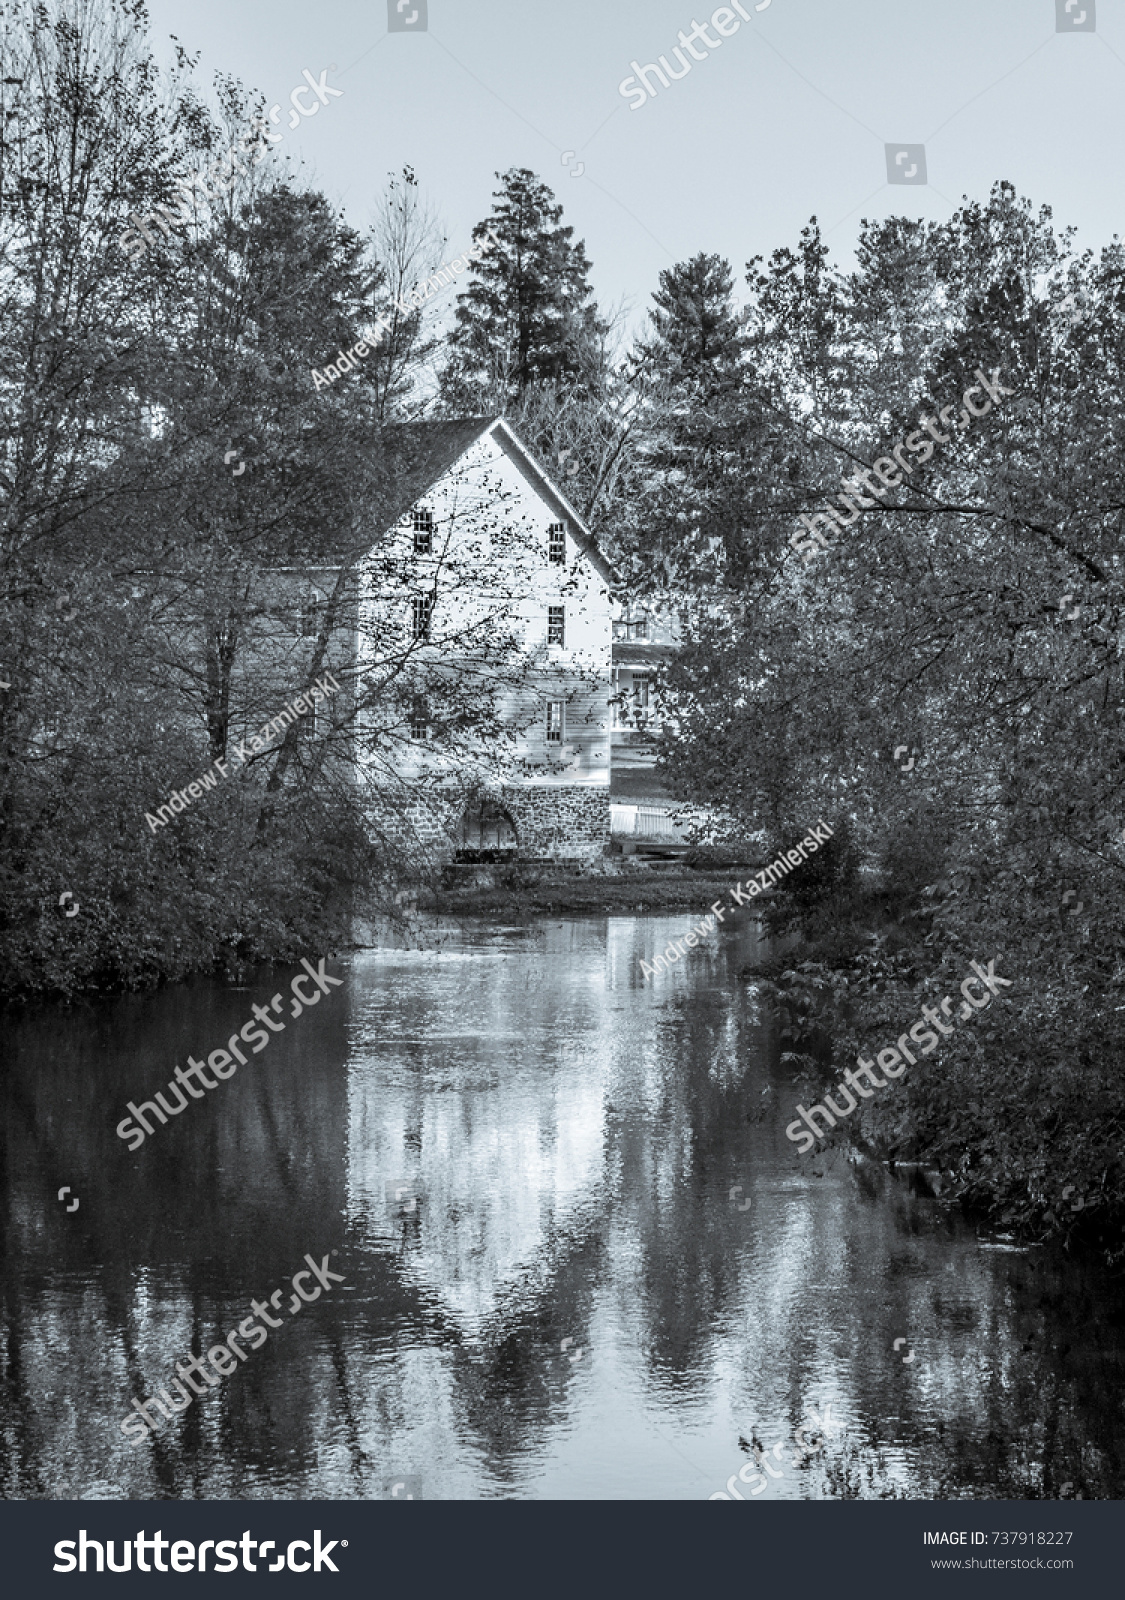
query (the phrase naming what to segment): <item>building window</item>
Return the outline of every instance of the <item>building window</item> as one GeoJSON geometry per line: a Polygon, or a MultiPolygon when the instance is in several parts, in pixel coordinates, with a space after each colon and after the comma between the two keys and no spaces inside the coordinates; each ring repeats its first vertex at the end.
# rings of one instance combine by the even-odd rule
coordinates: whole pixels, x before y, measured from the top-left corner
{"type": "Polygon", "coordinates": [[[632,689],[635,713],[639,721],[647,718],[650,706],[650,695],[652,679],[651,674],[640,674],[634,673],[632,680],[632,689]]]}
{"type": "Polygon", "coordinates": [[[565,606],[548,606],[548,620],[547,641],[549,645],[557,645],[561,646],[565,644],[565,606]]]}
{"type": "Polygon", "coordinates": [[[317,603],[315,598],[309,597],[304,600],[301,607],[301,637],[314,637],[317,630],[317,603]]]}
{"type": "Polygon", "coordinates": [[[431,622],[434,605],[434,598],[432,594],[424,595],[420,594],[413,597],[412,607],[413,613],[413,635],[416,640],[429,641],[431,636],[431,622]]]}
{"type": "Polygon", "coordinates": [[[309,708],[305,714],[298,717],[297,726],[297,738],[309,738],[314,737],[317,731],[318,713],[318,705],[310,695],[305,698],[309,708]]]}
{"type": "Polygon", "coordinates": [[[634,620],[621,620],[613,623],[613,636],[620,639],[631,640],[644,640],[648,638],[648,618],[642,618],[634,620]]]}
{"type": "Polygon", "coordinates": [[[559,522],[550,525],[548,531],[548,555],[550,563],[554,564],[565,565],[565,523],[559,522]]]}
{"type": "Polygon", "coordinates": [[[418,508],[413,513],[413,546],[415,555],[430,555],[432,551],[434,522],[432,511],[427,508],[418,508]]]}
{"type": "Polygon", "coordinates": [[[427,702],[424,697],[416,697],[413,703],[410,718],[410,738],[414,741],[425,741],[430,736],[430,727],[429,710],[427,702]]]}
{"type": "Polygon", "coordinates": [[[563,735],[565,702],[560,700],[547,702],[547,718],[546,737],[548,742],[561,742],[563,735]]]}

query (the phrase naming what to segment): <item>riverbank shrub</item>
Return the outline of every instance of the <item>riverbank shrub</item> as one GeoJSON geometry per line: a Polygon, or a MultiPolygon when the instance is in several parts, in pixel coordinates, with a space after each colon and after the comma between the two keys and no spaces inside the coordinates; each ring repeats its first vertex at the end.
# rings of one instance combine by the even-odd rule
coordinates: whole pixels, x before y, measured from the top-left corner
{"type": "MultiPolygon", "coordinates": [[[[349,803],[331,795],[277,793],[272,800],[269,826],[260,830],[262,789],[233,778],[154,836],[144,822],[144,773],[114,770],[91,755],[64,783],[48,770],[35,794],[9,797],[4,853],[0,854],[0,998],[11,1000],[150,988],[206,972],[234,980],[261,963],[294,961],[302,954],[326,954],[348,943],[353,910],[367,903],[385,862],[349,803]]],[[[185,784],[199,766],[188,772],[166,771],[163,792],[185,784]]]]}
{"type": "Polygon", "coordinates": [[[945,873],[951,833],[933,806],[925,804],[892,819],[877,847],[876,868],[880,885],[888,904],[909,912],[919,905],[928,886],[941,882],[945,873]]]}
{"type": "Polygon", "coordinates": [[[766,858],[762,841],[740,840],[693,845],[683,856],[683,865],[693,871],[704,872],[726,871],[763,865],[766,858]]]}
{"type": "Polygon", "coordinates": [[[1039,982],[1027,976],[1034,952],[1019,952],[995,930],[979,929],[975,958],[971,946],[941,948],[947,935],[939,925],[926,940],[893,953],[879,938],[834,960],[793,959],[764,984],[784,1008],[785,1059],[794,1070],[793,1099],[808,1104],[861,1054],[870,1060],[918,1017],[921,1004],[939,1005],[944,994],[959,1006],[958,986],[970,960],[994,961],[997,974],[1013,979],[1013,988],[940,1041],[939,1048],[867,1100],[828,1143],[857,1138],[885,1161],[916,1162],[941,1174],[941,1203],[959,1203],[989,1227],[1026,1239],[1089,1240],[1113,1262],[1125,1259],[1125,1085],[1118,1064],[1125,1049],[1125,1022],[1087,1013],[1062,984],[1052,984],[1044,949],[1038,952],[1039,982]]]}
{"type": "MultiPolygon", "coordinates": [[[[805,910],[828,903],[842,910],[858,891],[861,859],[854,826],[850,818],[844,814],[834,822],[832,835],[779,885],[780,892],[789,897],[798,908],[805,910]]],[[[791,850],[806,836],[802,834],[785,835],[778,854],[791,850]]]]}

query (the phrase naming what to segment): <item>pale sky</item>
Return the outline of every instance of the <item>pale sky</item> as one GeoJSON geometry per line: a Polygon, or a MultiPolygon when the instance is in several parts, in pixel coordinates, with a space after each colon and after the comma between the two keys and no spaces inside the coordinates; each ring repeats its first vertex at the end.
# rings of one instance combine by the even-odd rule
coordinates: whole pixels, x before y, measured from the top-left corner
{"type": "MultiPolygon", "coordinates": [[[[228,71],[282,106],[283,151],[304,160],[309,175],[357,228],[366,229],[386,174],[410,163],[442,220],[454,253],[467,246],[472,225],[490,212],[495,171],[527,165],[551,185],[594,264],[592,278],[603,309],[623,299],[645,310],[661,269],[705,249],[728,257],[742,299],[745,261],[795,242],[811,214],[819,217],[836,261],[850,263],[859,219],[899,214],[945,220],[964,196],[982,200],[1000,177],[1078,231],[1078,245],[1099,249],[1120,226],[1125,112],[1125,0],[1084,0],[772,0],[757,14],[752,0],[724,40],[710,21],[716,8],[686,0],[564,0],[428,0],[428,29],[419,32],[426,0],[150,0],[153,45],[160,60],[170,59],[169,34],[201,55],[198,82],[209,90],[214,70],[228,71]],[[637,107],[618,91],[635,58],[643,66],[664,54],[678,73],[673,47],[701,22],[691,71],[637,107]],[[289,91],[334,64],[326,83],[345,91],[289,132],[289,91]],[[928,186],[887,185],[887,143],[924,146],[928,186]],[[420,13],[412,32],[388,32],[388,8],[406,19],[420,13]],[[1056,9],[1072,30],[1056,33],[1056,9]]],[[[898,163],[904,173],[916,168],[916,151],[898,163]]]]}

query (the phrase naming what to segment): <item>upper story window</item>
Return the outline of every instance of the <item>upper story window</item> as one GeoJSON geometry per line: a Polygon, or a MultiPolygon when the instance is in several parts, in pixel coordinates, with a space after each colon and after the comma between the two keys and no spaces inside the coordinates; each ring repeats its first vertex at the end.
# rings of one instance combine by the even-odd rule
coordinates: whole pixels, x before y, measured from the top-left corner
{"type": "Polygon", "coordinates": [[[413,635],[416,640],[428,641],[431,636],[431,622],[434,605],[434,596],[420,594],[413,596],[412,607],[412,617],[413,635]]]}
{"type": "Polygon", "coordinates": [[[550,524],[548,531],[548,558],[550,563],[555,564],[565,565],[566,537],[566,525],[562,522],[550,524]]]}
{"type": "Polygon", "coordinates": [[[547,641],[549,645],[565,645],[565,606],[560,605],[556,606],[548,606],[548,620],[547,641]]]}
{"type": "Polygon", "coordinates": [[[425,741],[430,735],[430,721],[428,704],[424,697],[416,697],[412,706],[410,718],[410,738],[414,741],[425,741]]]}
{"type": "Polygon", "coordinates": [[[547,703],[546,739],[550,742],[561,742],[563,735],[565,702],[561,700],[552,700],[547,703]]]}
{"type": "Polygon", "coordinates": [[[413,511],[413,547],[415,555],[427,555],[432,554],[434,522],[432,511],[428,508],[418,508],[413,511]]]}
{"type": "Polygon", "coordinates": [[[313,597],[306,597],[301,606],[301,617],[300,624],[302,637],[310,637],[315,636],[317,629],[317,600],[313,597]]]}
{"type": "Polygon", "coordinates": [[[644,640],[648,638],[648,619],[643,617],[638,619],[614,621],[613,626],[613,638],[629,640],[644,640]]]}

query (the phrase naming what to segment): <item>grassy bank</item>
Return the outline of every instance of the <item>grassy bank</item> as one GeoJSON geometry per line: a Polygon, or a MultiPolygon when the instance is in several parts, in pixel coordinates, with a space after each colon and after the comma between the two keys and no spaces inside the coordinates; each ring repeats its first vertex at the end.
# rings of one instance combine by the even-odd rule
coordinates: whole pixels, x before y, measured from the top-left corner
{"type": "Polygon", "coordinates": [[[560,870],[529,873],[516,868],[496,872],[494,883],[450,887],[419,893],[418,909],[476,916],[502,916],[513,921],[545,914],[578,916],[619,915],[679,910],[699,915],[721,896],[725,900],[735,874],[720,879],[691,869],[676,868],[581,874],[560,870]]]}

